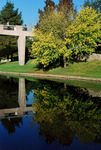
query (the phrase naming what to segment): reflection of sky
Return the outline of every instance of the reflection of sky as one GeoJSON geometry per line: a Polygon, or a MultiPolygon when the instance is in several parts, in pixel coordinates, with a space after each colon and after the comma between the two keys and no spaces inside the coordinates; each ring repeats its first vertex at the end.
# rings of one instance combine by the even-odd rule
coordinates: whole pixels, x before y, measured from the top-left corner
{"type": "Polygon", "coordinates": [[[34,94],[34,90],[32,91],[30,91],[27,96],[27,93],[26,95],[27,99],[26,100],[26,105],[34,104],[32,103],[35,102],[34,94]]]}
{"type": "Polygon", "coordinates": [[[1,122],[0,123],[0,150],[77,150],[101,150],[101,145],[99,144],[84,144],[80,143],[79,138],[78,140],[75,136],[71,145],[69,146],[63,146],[58,142],[60,141],[56,140],[55,141],[51,143],[47,143],[44,136],[40,136],[38,131],[39,127],[39,125],[34,123],[32,127],[31,121],[29,116],[23,118],[23,124],[19,124],[21,125],[18,127],[14,127],[16,128],[16,132],[11,135],[8,134],[7,130],[4,129],[1,122]]]}

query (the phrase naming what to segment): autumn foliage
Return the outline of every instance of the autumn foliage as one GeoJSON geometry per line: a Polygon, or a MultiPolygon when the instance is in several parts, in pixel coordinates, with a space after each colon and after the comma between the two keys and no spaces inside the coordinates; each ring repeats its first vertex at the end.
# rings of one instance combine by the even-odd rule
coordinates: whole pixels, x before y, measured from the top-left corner
{"type": "Polygon", "coordinates": [[[55,64],[60,58],[63,62],[64,66],[65,69],[67,62],[68,62],[76,56],[77,57],[81,57],[85,55],[86,54],[91,54],[97,46],[97,41],[98,41],[101,34],[101,14],[96,12],[97,11],[90,8],[88,7],[84,8],[83,6],[79,13],[75,15],[73,7],[73,4],[71,0],[60,0],[56,10],[55,8],[50,11],[50,7],[53,8],[52,6],[48,6],[47,9],[47,14],[45,10],[34,32],[34,39],[35,39],[32,46],[32,54],[35,58],[34,62],[39,63],[37,64],[42,64],[44,68],[48,67],[51,63],[55,64]]]}

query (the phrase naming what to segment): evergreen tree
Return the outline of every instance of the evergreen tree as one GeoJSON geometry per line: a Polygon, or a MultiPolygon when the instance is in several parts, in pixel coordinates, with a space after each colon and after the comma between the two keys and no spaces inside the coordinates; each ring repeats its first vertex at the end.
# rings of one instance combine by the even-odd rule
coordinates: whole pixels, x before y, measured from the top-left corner
{"type": "Polygon", "coordinates": [[[10,25],[22,25],[23,23],[23,21],[21,17],[22,17],[21,11],[20,13],[18,13],[18,9],[14,10],[14,4],[12,4],[12,3],[7,1],[6,5],[3,7],[0,13],[0,23],[2,24],[6,24],[8,21],[10,25]]]}
{"type": "Polygon", "coordinates": [[[88,7],[86,6],[91,7],[94,9],[98,12],[99,10],[101,13],[101,0],[85,0],[84,3],[84,7],[88,7]]]}
{"type": "MultiPolygon", "coordinates": [[[[18,13],[18,9],[14,10],[14,4],[8,1],[7,2],[5,6],[4,6],[0,12],[0,23],[3,24],[7,24],[8,21],[10,25],[22,25],[23,21],[22,19],[22,15],[20,11],[20,13],[18,13]]],[[[7,58],[8,59],[9,59],[9,55],[11,55],[12,56],[15,51],[16,53],[17,49],[17,37],[5,36],[0,36],[0,57],[5,56],[6,54],[7,58]],[[5,41],[7,42],[4,42],[5,41]]]]}

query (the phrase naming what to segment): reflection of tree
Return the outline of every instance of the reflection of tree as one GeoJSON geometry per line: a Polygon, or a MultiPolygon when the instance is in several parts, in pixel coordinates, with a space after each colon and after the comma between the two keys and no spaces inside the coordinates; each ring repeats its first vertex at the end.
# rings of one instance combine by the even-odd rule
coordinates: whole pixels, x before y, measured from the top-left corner
{"type": "Polygon", "coordinates": [[[88,97],[88,95],[79,94],[79,98],[76,98],[75,93],[70,94],[69,89],[64,95],[64,91],[66,90],[66,86],[65,84],[65,90],[61,90],[62,91],[64,96],[60,97],[58,93],[58,89],[54,89],[56,90],[56,92],[50,87],[46,85],[43,88],[34,90],[34,95],[36,100],[37,101],[33,103],[33,107],[37,109],[35,114],[34,121],[40,124],[39,129],[40,127],[40,135],[43,135],[46,139],[47,143],[50,143],[56,140],[60,140],[58,141],[63,145],[69,145],[73,142],[73,137],[75,136],[79,138],[81,142],[87,143],[91,143],[99,140],[99,139],[101,135],[100,130],[101,132],[101,110],[99,109],[99,105],[93,101],[92,97],[88,97]]]}
{"type": "Polygon", "coordinates": [[[0,108],[3,108],[1,109],[6,108],[14,108],[19,106],[18,101],[18,80],[10,77],[7,78],[6,76],[0,76],[0,86],[1,84],[0,89],[0,108]]]}
{"type": "Polygon", "coordinates": [[[23,124],[22,119],[23,118],[11,118],[10,120],[6,119],[1,120],[3,126],[5,127],[3,128],[7,130],[9,135],[15,133],[16,129],[16,127],[20,128],[20,123],[23,124]]]}

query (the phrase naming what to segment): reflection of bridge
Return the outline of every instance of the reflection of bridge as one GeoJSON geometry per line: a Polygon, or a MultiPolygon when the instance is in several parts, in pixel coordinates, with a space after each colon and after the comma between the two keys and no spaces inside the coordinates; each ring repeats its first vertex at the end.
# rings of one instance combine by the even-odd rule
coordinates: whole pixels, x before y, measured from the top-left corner
{"type": "Polygon", "coordinates": [[[31,32],[27,31],[25,31],[23,26],[17,26],[19,25],[14,26],[10,25],[12,26],[6,26],[0,25],[0,35],[3,35],[16,36],[18,37],[18,49],[19,61],[19,65],[24,65],[25,63],[25,45],[26,37],[28,37],[33,36],[31,32]]]}
{"type": "Polygon", "coordinates": [[[1,109],[0,112],[0,119],[9,118],[7,119],[14,117],[14,118],[17,117],[23,117],[25,111],[26,112],[34,110],[31,108],[33,107],[22,107],[20,108],[21,107],[17,108],[5,109],[1,109]]]}
{"type": "Polygon", "coordinates": [[[22,117],[24,112],[32,111],[34,109],[31,107],[27,107],[26,103],[26,99],[25,84],[25,79],[21,78],[19,78],[19,88],[18,99],[19,107],[17,108],[4,109],[0,109],[0,119],[2,119],[6,117],[8,118],[15,117],[22,117]]]}

